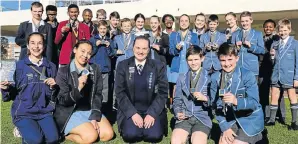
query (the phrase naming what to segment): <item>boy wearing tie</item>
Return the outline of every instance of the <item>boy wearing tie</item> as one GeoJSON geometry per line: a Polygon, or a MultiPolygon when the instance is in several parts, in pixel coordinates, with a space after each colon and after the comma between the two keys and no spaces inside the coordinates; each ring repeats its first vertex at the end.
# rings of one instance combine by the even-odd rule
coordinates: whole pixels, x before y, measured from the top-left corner
{"type": "Polygon", "coordinates": [[[174,100],[173,107],[174,113],[177,120],[175,126],[171,139],[171,144],[177,144],[186,143],[189,135],[191,135],[191,143],[207,143],[207,139],[209,134],[212,127],[212,123],[211,119],[208,114],[211,104],[211,98],[207,95],[207,91],[210,78],[207,70],[201,67],[204,58],[202,50],[198,47],[192,46],[187,50],[186,56],[187,62],[190,68],[188,72],[184,74],[180,74],[177,82],[174,100]]]}
{"type": "Polygon", "coordinates": [[[238,65],[249,70],[253,72],[258,80],[259,70],[258,55],[263,54],[261,55],[265,54],[264,42],[262,37],[262,33],[250,27],[253,21],[252,15],[250,12],[246,11],[241,13],[240,18],[242,29],[233,33],[231,43],[237,46],[237,48],[239,52],[239,58],[238,65]]]}
{"type": "Polygon", "coordinates": [[[203,63],[203,67],[209,71],[209,73],[214,73],[214,71],[217,71],[221,69],[221,67],[218,59],[217,54],[218,49],[221,44],[227,41],[226,36],[218,31],[217,32],[217,28],[219,25],[218,16],[216,15],[210,15],[208,21],[208,23],[209,31],[203,34],[202,35],[200,38],[200,47],[202,48],[206,58],[203,63]]]}
{"type": "Polygon", "coordinates": [[[280,90],[287,90],[291,105],[291,110],[292,118],[291,129],[298,130],[297,119],[297,111],[298,107],[296,93],[295,89],[298,85],[298,42],[291,36],[289,36],[291,31],[291,21],[287,19],[283,19],[278,22],[278,29],[280,40],[273,42],[272,47],[269,53],[274,56],[274,66],[271,81],[272,88],[271,93],[270,119],[266,123],[266,125],[270,126],[275,124],[275,118],[278,107],[278,100],[280,96],[280,90]]]}
{"type": "Polygon", "coordinates": [[[216,118],[219,124],[219,126],[222,132],[219,142],[219,144],[241,143],[256,143],[262,139],[262,132],[264,128],[264,124],[262,107],[259,102],[259,97],[257,81],[256,81],[254,73],[236,64],[239,59],[238,51],[235,45],[225,43],[219,48],[218,55],[222,69],[222,70],[214,73],[211,77],[211,85],[210,92],[212,99],[215,99],[214,103],[216,104],[216,118]]]}
{"type": "Polygon", "coordinates": [[[90,41],[92,44],[93,49],[92,52],[92,56],[90,62],[98,64],[100,68],[102,74],[103,82],[103,91],[102,89],[103,101],[101,102],[105,103],[108,102],[109,82],[109,77],[111,69],[111,62],[110,57],[114,55],[114,52],[112,48],[111,47],[112,40],[107,36],[106,37],[107,32],[108,24],[106,21],[102,20],[103,21],[99,21],[98,26],[98,34],[94,35],[96,36],[91,37],[90,41]]]}

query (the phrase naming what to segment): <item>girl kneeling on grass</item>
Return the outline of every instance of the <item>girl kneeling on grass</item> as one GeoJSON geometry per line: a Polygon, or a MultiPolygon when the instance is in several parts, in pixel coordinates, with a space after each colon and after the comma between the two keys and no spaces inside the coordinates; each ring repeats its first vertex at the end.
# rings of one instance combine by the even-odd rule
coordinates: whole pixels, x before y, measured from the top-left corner
{"type": "Polygon", "coordinates": [[[16,64],[16,69],[14,75],[14,84],[10,83],[7,81],[1,82],[2,101],[8,101],[13,100],[11,111],[12,119],[14,124],[18,129],[22,136],[22,143],[37,144],[44,143],[51,144],[58,143],[58,132],[52,114],[55,108],[52,102],[55,90],[56,83],[54,79],[56,75],[57,70],[55,65],[46,58],[42,56],[44,51],[44,36],[38,32],[34,32],[28,36],[27,43],[28,52],[27,50],[28,57],[24,58],[23,60],[19,60],[16,64]]]}
{"type": "Polygon", "coordinates": [[[60,133],[66,136],[66,140],[67,139],[76,143],[91,143],[95,142],[98,138],[102,141],[108,141],[113,138],[114,133],[112,128],[109,122],[106,117],[105,118],[101,111],[102,101],[102,96],[103,82],[101,73],[98,65],[94,64],[87,64],[90,59],[92,51],[92,46],[89,41],[81,40],[74,46],[70,64],[69,64],[64,67],[59,68],[56,79],[57,83],[60,88],[57,98],[56,110],[54,114],[60,133]]]}

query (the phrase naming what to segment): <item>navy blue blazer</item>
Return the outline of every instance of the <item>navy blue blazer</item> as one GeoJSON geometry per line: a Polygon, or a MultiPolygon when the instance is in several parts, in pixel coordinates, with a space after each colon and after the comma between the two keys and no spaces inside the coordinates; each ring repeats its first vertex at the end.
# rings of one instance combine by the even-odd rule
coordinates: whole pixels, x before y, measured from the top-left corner
{"type": "MultiPolygon", "coordinates": [[[[138,112],[134,106],[134,101],[136,96],[134,92],[134,73],[138,71],[135,70],[135,57],[131,57],[131,58],[121,61],[117,67],[116,73],[115,86],[115,91],[119,109],[117,112],[117,117],[118,129],[121,133],[121,124],[124,119],[132,118],[131,117],[138,112]]],[[[150,115],[155,118],[158,116],[162,116],[162,120],[166,120],[166,111],[165,106],[168,96],[168,83],[166,71],[166,65],[159,61],[147,58],[146,63],[148,66],[147,78],[148,88],[148,99],[149,107],[146,113],[150,115]]]]}
{"type": "MultiPolygon", "coordinates": [[[[24,21],[26,22],[22,22],[19,27],[15,38],[15,43],[21,47],[21,51],[19,59],[20,60],[25,59],[23,58],[27,57],[27,39],[30,33],[31,34],[33,32],[32,27],[32,23],[29,23],[29,21],[24,21]]],[[[46,56],[49,61],[52,61],[52,57],[53,49],[52,50],[53,43],[54,39],[53,41],[52,27],[51,25],[44,21],[44,25],[40,25],[37,31],[44,35],[45,40],[44,43],[44,56],[46,56]]]]}
{"type": "Polygon", "coordinates": [[[212,99],[214,99],[216,104],[216,118],[219,124],[221,131],[223,132],[232,127],[233,124],[237,122],[245,133],[249,136],[253,136],[258,134],[262,132],[264,128],[264,119],[262,107],[259,102],[259,94],[257,82],[254,74],[250,71],[244,68],[237,66],[232,76],[231,92],[237,97],[237,106],[233,106],[233,112],[234,116],[232,118],[228,118],[224,115],[222,111],[223,107],[221,98],[219,98],[218,93],[220,87],[221,71],[215,72],[211,77],[211,86],[210,91],[212,99]],[[227,119],[233,119],[229,121],[227,119]]]}
{"type": "MultiPolygon", "coordinates": [[[[198,45],[202,48],[205,55],[205,58],[203,62],[203,67],[208,70],[210,70],[212,67],[213,66],[215,70],[220,70],[221,68],[221,66],[218,58],[217,53],[216,51],[209,51],[206,49],[206,45],[210,42],[210,31],[207,32],[201,35],[200,40],[200,45],[198,45]]],[[[227,42],[226,36],[218,31],[217,30],[215,35],[216,35],[214,43],[215,43],[219,46],[225,42],[227,42]]]]}
{"type": "MultiPolygon", "coordinates": [[[[251,43],[251,47],[249,48],[244,47],[243,45],[241,46],[239,54],[240,58],[237,64],[247,69],[252,71],[255,75],[259,75],[259,70],[258,55],[261,54],[265,54],[265,49],[264,44],[263,37],[261,32],[254,29],[250,29],[249,33],[246,39],[251,43]]],[[[232,34],[232,38],[231,43],[237,45],[235,44],[239,41],[242,41],[243,34],[243,30],[238,30],[240,31],[237,31],[232,34]]]]}
{"type": "MultiPolygon", "coordinates": [[[[278,83],[279,80],[281,84],[282,84],[290,86],[294,86],[293,85],[294,80],[298,80],[298,41],[293,38],[295,37],[291,36],[290,36],[288,40],[283,49],[282,53],[280,53],[280,48],[277,49],[275,53],[275,62],[271,79],[272,80],[272,84],[274,84],[278,83]]],[[[280,43],[280,41],[276,41],[271,45],[279,45],[275,43],[280,43]]]]}
{"type": "MultiPolygon", "coordinates": [[[[201,102],[196,100],[193,96],[190,91],[190,79],[191,81],[190,74],[193,72],[189,71],[184,74],[179,74],[179,77],[176,84],[176,89],[173,104],[174,115],[175,115],[177,119],[177,113],[184,113],[188,117],[194,116],[199,120],[205,125],[210,128],[212,128],[212,123],[211,119],[208,114],[208,108],[210,108],[212,99],[211,100],[210,94],[208,97],[208,85],[210,82],[210,78],[206,69],[202,68],[202,72],[200,73],[200,77],[195,87],[195,92],[200,92],[208,98],[208,102],[201,102]]],[[[182,121],[176,121],[178,123],[182,121]]]]}

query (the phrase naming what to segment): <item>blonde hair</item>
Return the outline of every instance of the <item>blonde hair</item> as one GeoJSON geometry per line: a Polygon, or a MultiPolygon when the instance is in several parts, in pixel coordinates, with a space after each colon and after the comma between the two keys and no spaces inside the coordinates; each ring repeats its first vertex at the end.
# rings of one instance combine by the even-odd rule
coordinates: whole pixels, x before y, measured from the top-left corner
{"type": "Polygon", "coordinates": [[[291,29],[291,21],[289,20],[290,19],[284,18],[278,21],[278,29],[281,29],[279,28],[286,26],[290,31],[291,29]]]}

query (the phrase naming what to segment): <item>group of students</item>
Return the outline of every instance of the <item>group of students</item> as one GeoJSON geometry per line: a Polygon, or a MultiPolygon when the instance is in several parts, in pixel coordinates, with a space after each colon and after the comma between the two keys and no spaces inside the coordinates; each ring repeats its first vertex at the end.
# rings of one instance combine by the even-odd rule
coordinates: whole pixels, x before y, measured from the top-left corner
{"type": "MultiPolygon", "coordinates": [[[[163,15],[162,20],[157,16],[151,16],[150,21],[150,32],[144,28],[145,16],[140,13],[135,16],[135,28],[127,17],[121,20],[118,12],[112,12],[109,17],[110,25],[106,21],[106,13],[102,8],[96,12],[97,24],[91,22],[93,15],[91,9],[84,9],[83,14],[83,22],[78,21],[79,7],[74,4],[69,5],[68,10],[69,20],[58,22],[56,18],[57,8],[51,5],[46,7],[47,19],[42,21],[43,5],[37,1],[31,4],[32,20],[21,23],[16,38],[16,43],[22,47],[20,59],[17,63],[13,82],[1,81],[1,89],[3,101],[13,101],[11,112],[12,119],[17,131],[21,134],[23,143],[57,143],[64,138],[77,143],[92,143],[97,140],[108,141],[115,137],[111,124],[103,114],[102,106],[112,100],[113,108],[117,113],[117,119],[118,129],[124,141],[130,143],[138,142],[142,140],[154,143],[162,140],[163,135],[167,133],[167,111],[165,106],[169,95],[173,98],[171,109],[176,120],[170,143],[184,143],[190,138],[191,143],[206,143],[212,127],[212,120],[215,115],[222,133],[218,143],[255,143],[261,140],[264,124],[269,126],[274,125],[281,91],[287,90],[291,105],[292,121],[291,128],[298,131],[297,112],[298,107],[295,89],[298,85],[298,42],[290,35],[291,29],[291,22],[287,19],[279,20],[275,34],[276,23],[272,20],[266,20],[263,26],[265,35],[251,27],[253,20],[251,13],[246,11],[240,14],[241,29],[237,24],[237,15],[231,12],[224,16],[229,27],[222,32],[218,30],[219,20],[217,15],[210,15],[208,19],[201,13],[195,16],[194,29],[190,29],[190,17],[184,14],[179,17],[179,30],[175,31],[173,25],[175,18],[169,14],[163,15]],[[166,28],[162,32],[161,21],[166,28]],[[268,103],[271,88],[271,104],[268,103]],[[114,95],[111,100],[108,95],[114,95]]],[[[283,113],[279,118],[280,122],[285,124],[285,117],[283,113]]]]}

